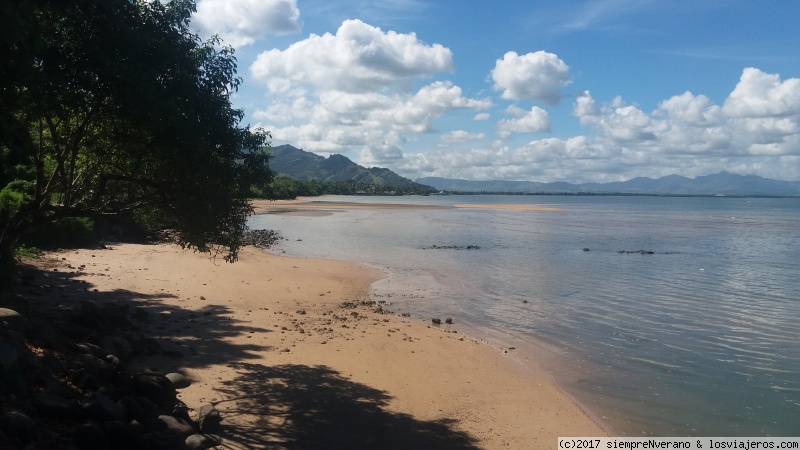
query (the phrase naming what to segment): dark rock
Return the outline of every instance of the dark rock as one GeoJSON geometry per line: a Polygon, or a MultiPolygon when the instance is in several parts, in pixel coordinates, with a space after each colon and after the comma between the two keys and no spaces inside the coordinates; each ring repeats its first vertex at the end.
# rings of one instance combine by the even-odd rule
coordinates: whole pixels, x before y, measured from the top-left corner
{"type": "Polygon", "coordinates": [[[7,329],[12,330],[23,332],[27,327],[27,321],[24,316],[12,309],[6,308],[0,308],[0,324],[4,324],[7,329]]]}
{"type": "Polygon", "coordinates": [[[433,324],[438,325],[442,323],[441,319],[437,318],[436,318],[431,319],[431,320],[433,324]]]}
{"type": "Polygon", "coordinates": [[[589,252],[591,250],[588,248],[583,248],[584,253],[585,252],[589,252]]]}
{"type": "Polygon", "coordinates": [[[185,437],[177,434],[169,430],[165,430],[161,431],[153,431],[145,433],[141,436],[142,438],[141,448],[145,448],[149,450],[169,450],[184,449],[186,448],[185,437]]]}
{"type": "Polygon", "coordinates": [[[186,438],[185,443],[187,447],[191,450],[203,450],[211,448],[218,446],[222,444],[222,440],[218,437],[213,435],[205,434],[195,434],[186,438]]]}
{"type": "Polygon", "coordinates": [[[101,392],[92,392],[87,398],[80,402],[83,411],[91,418],[101,422],[110,420],[125,421],[126,416],[123,410],[110,398],[101,392]]]}
{"type": "Polygon", "coordinates": [[[446,324],[453,324],[453,319],[451,318],[447,318],[445,321],[446,324]]]}
{"type": "Polygon", "coordinates": [[[179,434],[184,438],[196,433],[196,431],[190,422],[183,419],[179,418],[169,415],[158,415],[158,420],[165,424],[167,429],[179,434]]]}
{"type": "Polygon", "coordinates": [[[141,448],[140,445],[141,444],[139,435],[134,429],[124,422],[120,421],[108,421],[100,424],[101,428],[109,439],[111,447],[115,449],[128,449],[132,450],[141,448]]]}
{"type": "Polygon", "coordinates": [[[84,368],[78,369],[70,372],[73,383],[84,391],[95,391],[101,387],[101,381],[91,371],[84,368]]]}
{"type": "MultiPolygon", "coordinates": [[[[125,416],[127,420],[135,420],[140,422],[145,420],[145,414],[144,410],[137,400],[131,397],[122,397],[116,404],[125,416]]],[[[157,407],[153,405],[156,410],[157,412],[157,407]]]]}
{"type": "Polygon", "coordinates": [[[80,341],[91,335],[93,333],[92,329],[86,327],[78,324],[70,320],[64,319],[55,319],[51,322],[55,329],[72,339],[80,341]]]}
{"type": "Polygon", "coordinates": [[[104,336],[98,342],[99,346],[103,349],[106,355],[111,354],[116,356],[124,361],[128,361],[133,354],[131,343],[127,340],[121,337],[113,336],[104,336]]]}
{"type": "Polygon", "coordinates": [[[78,425],[74,430],[73,435],[77,445],[80,450],[107,450],[111,448],[110,442],[108,438],[101,428],[97,425],[92,423],[78,425]]]}
{"type": "Polygon", "coordinates": [[[29,337],[33,341],[54,349],[63,349],[64,347],[65,340],[58,332],[50,321],[43,318],[33,318],[31,321],[31,325],[29,333],[29,337]]]}
{"type": "Polygon", "coordinates": [[[5,410],[0,415],[0,429],[7,437],[27,443],[35,438],[36,428],[36,423],[28,416],[20,411],[12,410],[5,410]]]}
{"type": "Polygon", "coordinates": [[[136,402],[142,410],[142,423],[148,419],[155,419],[159,414],[159,406],[146,397],[135,397],[136,402]]]}
{"type": "Polygon", "coordinates": [[[101,347],[91,343],[86,342],[82,343],[76,344],[76,348],[80,353],[94,356],[98,358],[103,358],[109,353],[101,347]]]}
{"type": "Polygon", "coordinates": [[[183,375],[179,373],[170,373],[165,376],[171,383],[175,389],[183,389],[188,387],[191,385],[191,381],[183,375]]]}
{"type": "Polygon", "coordinates": [[[7,372],[12,370],[17,367],[18,359],[18,353],[15,347],[8,343],[4,342],[0,344],[0,372],[7,372]]]}
{"type": "Polygon", "coordinates": [[[145,397],[157,405],[163,405],[175,400],[176,396],[175,389],[170,381],[163,375],[155,373],[142,373],[134,375],[132,382],[132,387],[134,392],[139,396],[145,397]]]}
{"type": "Polygon", "coordinates": [[[74,356],[70,362],[70,366],[74,368],[79,368],[86,369],[102,381],[108,380],[116,372],[116,368],[111,364],[91,354],[80,354],[74,356]]]}
{"type": "Polygon", "coordinates": [[[219,430],[222,419],[218,410],[211,404],[205,404],[198,408],[196,422],[198,423],[200,431],[203,433],[215,432],[219,430]]]}
{"type": "Polygon", "coordinates": [[[50,393],[36,393],[33,398],[33,405],[41,416],[56,419],[74,419],[80,416],[81,410],[81,406],[76,399],[66,399],[50,393]]]}

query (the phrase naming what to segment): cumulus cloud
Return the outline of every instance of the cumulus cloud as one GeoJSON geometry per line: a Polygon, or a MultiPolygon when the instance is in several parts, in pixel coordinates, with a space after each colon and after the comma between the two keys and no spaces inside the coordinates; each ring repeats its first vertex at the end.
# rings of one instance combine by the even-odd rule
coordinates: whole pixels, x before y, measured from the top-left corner
{"type": "Polygon", "coordinates": [[[277,35],[294,33],[300,31],[299,19],[300,15],[296,0],[201,0],[197,6],[197,10],[192,19],[192,24],[199,29],[199,33],[204,36],[219,34],[223,39],[225,43],[236,47],[251,44],[269,34],[277,35]]]}
{"type": "Polygon", "coordinates": [[[502,92],[502,98],[514,100],[533,99],[552,105],[558,104],[562,97],[561,89],[571,83],[568,66],[557,55],[543,51],[521,55],[512,51],[505,54],[502,59],[496,61],[495,67],[491,72],[491,76],[494,82],[494,88],[502,92]]]}
{"type": "Polygon", "coordinates": [[[438,44],[423,43],[414,33],[404,34],[382,30],[358,20],[344,21],[335,34],[313,35],[282,50],[275,49],[261,53],[250,67],[251,74],[268,89],[271,104],[253,115],[262,122],[258,124],[271,130],[274,139],[300,146],[307,150],[317,152],[357,153],[357,161],[363,164],[391,164],[402,157],[403,147],[415,134],[435,132],[435,121],[453,110],[484,110],[493,105],[489,99],[466,98],[460,87],[448,81],[430,81],[415,89],[416,84],[440,73],[452,71],[454,66],[450,50],[438,44]]]}
{"type": "Polygon", "coordinates": [[[300,86],[309,86],[320,91],[335,90],[350,92],[373,92],[389,87],[403,86],[411,80],[454,69],[451,51],[439,44],[428,45],[418,40],[414,33],[402,34],[391,31],[386,32],[358,20],[347,20],[340,26],[335,35],[328,33],[321,36],[311,34],[307,39],[295,43],[285,50],[273,49],[260,54],[250,68],[254,78],[266,84],[271,92],[286,93],[300,86]]]}
{"type": "Polygon", "coordinates": [[[723,105],[724,112],[730,117],[776,117],[800,114],[800,79],[792,78],[782,82],[778,74],[768,74],[755,68],[746,68],[741,75],[740,80],[723,105]]]}
{"type": "Polygon", "coordinates": [[[478,113],[480,114],[476,114],[473,119],[476,121],[485,121],[489,119],[490,119],[491,116],[490,113],[478,113]]]}
{"type": "MultiPolygon", "coordinates": [[[[800,179],[800,109],[797,109],[795,79],[781,80],[779,76],[748,68],[722,107],[706,96],[685,92],[663,100],[654,111],[646,111],[617,97],[605,102],[596,100],[587,90],[576,97],[572,113],[586,128],[586,135],[563,138],[554,137],[534,140],[518,146],[481,147],[452,149],[442,147],[432,152],[407,153],[397,165],[399,172],[413,176],[435,176],[484,180],[494,179],[574,182],[626,180],[636,176],[658,177],[673,174],[696,176],[727,170],[738,173],[754,173],[779,179],[800,179]]],[[[512,106],[505,113],[515,118],[504,121],[507,125],[530,115],[528,111],[512,106]]]]}
{"type": "Polygon", "coordinates": [[[501,137],[505,138],[509,137],[512,132],[542,132],[549,131],[551,125],[548,113],[543,109],[536,106],[532,107],[530,111],[525,111],[517,107],[513,106],[507,109],[507,112],[517,117],[513,119],[502,120],[498,123],[501,137]]]}

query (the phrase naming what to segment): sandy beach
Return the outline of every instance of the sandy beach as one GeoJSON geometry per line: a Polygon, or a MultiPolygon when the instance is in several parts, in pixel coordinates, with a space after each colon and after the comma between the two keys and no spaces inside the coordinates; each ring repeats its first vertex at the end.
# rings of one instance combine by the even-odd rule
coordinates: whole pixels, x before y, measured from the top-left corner
{"type": "Polygon", "coordinates": [[[553,448],[558,436],[598,436],[606,433],[539,370],[523,365],[497,349],[460,333],[458,323],[445,327],[387,312],[392,307],[369,301],[369,285],[382,276],[381,271],[349,263],[277,256],[253,247],[244,248],[239,261],[232,265],[171,245],[118,244],[99,250],[66,251],[55,255],[67,268],[76,268],[74,279],[84,283],[91,297],[135,302],[150,313],[144,326],[148,334],[159,339],[171,354],[137,360],[136,365],[183,373],[193,381],[191,386],[180,391],[180,399],[193,408],[212,402],[223,415],[225,449],[258,448],[553,448]]]}

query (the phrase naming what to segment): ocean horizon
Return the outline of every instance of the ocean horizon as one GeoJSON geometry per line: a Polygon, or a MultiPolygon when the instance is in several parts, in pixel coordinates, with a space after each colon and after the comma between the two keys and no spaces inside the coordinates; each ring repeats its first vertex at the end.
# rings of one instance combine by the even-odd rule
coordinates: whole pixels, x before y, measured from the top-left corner
{"type": "Polygon", "coordinates": [[[442,207],[426,209],[315,209],[315,214],[264,214],[251,217],[249,227],[278,230],[284,238],[275,250],[293,256],[343,260],[379,267],[388,275],[373,285],[373,297],[391,302],[390,310],[417,318],[449,317],[498,345],[519,342],[529,343],[509,352],[532,351],[539,365],[569,394],[615,434],[634,436],[797,436],[800,419],[800,326],[800,200],[771,198],[580,196],[466,196],[414,197],[323,197],[317,201],[429,205],[442,207]],[[541,211],[486,207],[515,204],[539,205],[549,209],[541,211]],[[454,208],[464,204],[483,204],[476,208],[454,208]]]}

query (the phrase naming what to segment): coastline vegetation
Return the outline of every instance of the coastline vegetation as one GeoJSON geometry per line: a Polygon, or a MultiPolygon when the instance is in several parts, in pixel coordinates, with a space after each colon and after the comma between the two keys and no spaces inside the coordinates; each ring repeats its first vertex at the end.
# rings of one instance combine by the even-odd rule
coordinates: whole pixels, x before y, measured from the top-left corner
{"type": "Polygon", "coordinates": [[[230,97],[240,85],[234,51],[215,37],[205,42],[189,30],[189,20],[196,7],[193,1],[154,2],[142,0],[74,1],[45,0],[38,2],[9,2],[3,4],[0,43],[6,51],[0,70],[0,239],[0,266],[12,267],[15,248],[26,246],[77,244],[115,227],[140,228],[172,228],[180,245],[223,256],[226,261],[235,261],[250,210],[249,199],[251,186],[268,184],[272,175],[267,164],[269,133],[240,125],[244,112],[231,106],[230,97]]]}
{"type": "Polygon", "coordinates": [[[367,183],[358,182],[353,180],[341,181],[299,180],[286,176],[276,176],[271,182],[262,187],[254,186],[251,191],[253,197],[258,198],[276,200],[294,199],[298,197],[305,197],[327,195],[426,195],[436,192],[436,190],[426,186],[410,184],[404,185],[394,185],[367,183]]]}

